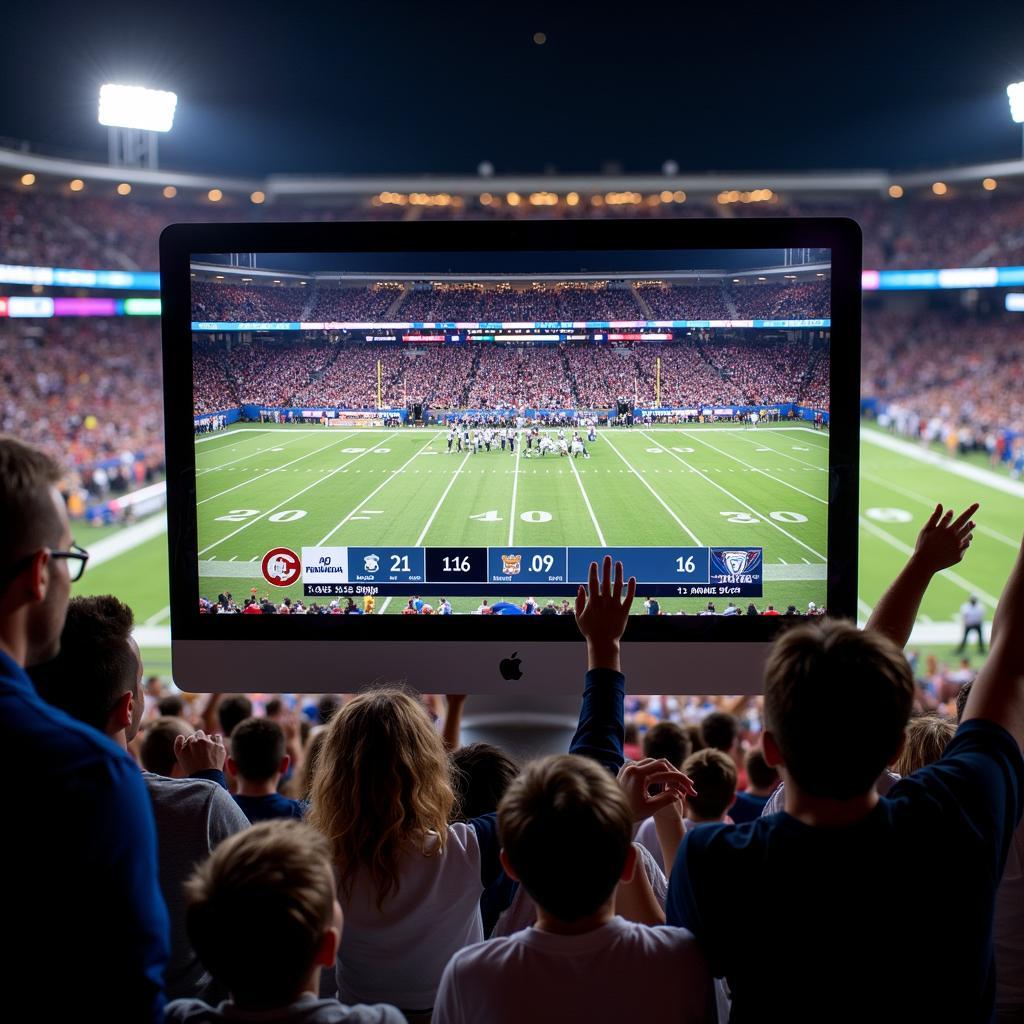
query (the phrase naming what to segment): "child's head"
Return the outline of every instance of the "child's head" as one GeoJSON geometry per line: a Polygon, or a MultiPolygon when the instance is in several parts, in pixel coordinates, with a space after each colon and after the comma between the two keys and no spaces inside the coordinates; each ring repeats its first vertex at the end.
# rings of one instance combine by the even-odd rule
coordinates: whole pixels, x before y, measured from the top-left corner
{"type": "Polygon", "coordinates": [[[715,711],[706,716],[701,723],[701,732],[704,746],[726,752],[731,752],[737,747],[740,731],[739,720],[731,713],[715,711]]]}
{"type": "Polygon", "coordinates": [[[140,760],[144,769],[152,773],[168,777],[182,777],[174,748],[175,741],[178,736],[188,737],[194,733],[193,727],[183,719],[176,717],[161,717],[148,725],[144,732],[139,751],[140,760]]]}
{"type": "Polygon", "coordinates": [[[693,754],[683,763],[682,770],[692,781],[698,795],[686,797],[687,814],[692,820],[707,821],[720,821],[735,801],[737,777],[736,766],[731,757],[719,750],[706,748],[693,754]]]}
{"type": "Polygon", "coordinates": [[[243,694],[233,694],[223,698],[219,704],[217,710],[219,723],[224,737],[229,737],[238,724],[252,715],[253,711],[251,700],[243,694]]]}
{"type": "Polygon", "coordinates": [[[455,813],[458,819],[467,820],[487,813],[494,812],[512,780],[518,775],[519,767],[513,759],[501,749],[486,743],[474,743],[459,748],[451,754],[453,773],[452,779],[456,797],[455,813]]]}
{"type": "Polygon", "coordinates": [[[956,731],[956,726],[952,721],[931,715],[911,718],[906,727],[906,739],[902,751],[892,766],[894,772],[901,776],[905,776],[939,759],[956,731]]]}
{"type": "Polygon", "coordinates": [[[751,788],[762,793],[775,790],[779,782],[779,777],[777,769],[766,762],[762,749],[759,747],[749,750],[745,760],[745,767],[748,781],[751,788]]]}
{"type": "Polygon", "coordinates": [[[653,725],[645,734],[643,740],[643,752],[645,757],[667,759],[675,768],[680,768],[690,753],[690,739],[685,729],[677,723],[666,721],[653,725]]]}
{"type": "Polygon", "coordinates": [[[325,730],[314,776],[309,822],[328,838],[343,887],[350,887],[357,869],[366,868],[377,891],[378,906],[398,884],[398,861],[404,845],[410,841],[423,844],[428,831],[437,835],[434,853],[444,848],[454,797],[450,781],[450,764],[443,742],[421,702],[404,691],[386,688],[368,691],[353,698],[336,713],[325,730]]]}
{"type": "Polygon", "coordinates": [[[765,666],[764,749],[769,763],[785,766],[786,777],[811,796],[847,800],[868,793],[882,770],[899,755],[914,696],[914,679],[902,651],[884,636],[838,621],[821,620],[791,629],[775,641],[765,666]]]}
{"type": "Polygon", "coordinates": [[[629,803],[611,775],[593,761],[576,755],[556,755],[530,763],[510,786],[498,808],[498,827],[506,869],[520,881],[537,905],[560,921],[572,922],[594,914],[610,899],[618,882],[632,869],[633,855],[631,842],[634,824],[629,803]]]}
{"type": "Polygon", "coordinates": [[[298,999],[317,966],[331,966],[334,961],[341,930],[341,911],[337,904],[328,842],[311,828],[293,820],[279,819],[260,823],[221,842],[210,857],[198,867],[185,887],[187,902],[186,922],[189,938],[201,962],[217,982],[226,987],[239,1006],[256,1009],[284,1006],[298,999]]]}
{"type": "Polygon", "coordinates": [[[271,719],[251,717],[244,720],[235,727],[229,740],[230,752],[228,767],[230,772],[249,782],[261,783],[287,771],[288,762],[284,732],[279,724],[271,719]]]}

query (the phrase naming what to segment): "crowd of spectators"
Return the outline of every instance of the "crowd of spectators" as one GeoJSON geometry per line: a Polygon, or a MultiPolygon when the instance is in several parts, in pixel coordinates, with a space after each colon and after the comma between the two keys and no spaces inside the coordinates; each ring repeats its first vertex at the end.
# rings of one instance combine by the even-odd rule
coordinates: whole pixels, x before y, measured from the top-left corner
{"type": "Polygon", "coordinates": [[[652,314],[651,319],[660,320],[673,320],[732,319],[732,313],[727,303],[725,287],[721,284],[707,285],[674,285],[659,281],[636,283],[635,290],[652,314]]]}
{"type": "Polygon", "coordinates": [[[388,311],[402,295],[404,286],[395,282],[378,282],[366,287],[332,287],[323,283],[317,284],[312,304],[306,318],[307,322],[371,322],[383,320],[388,311]]]}
{"type": "Polygon", "coordinates": [[[192,282],[192,318],[198,321],[220,321],[250,323],[259,322],[300,322],[307,319],[304,312],[310,301],[310,288],[301,284],[261,285],[253,283],[224,283],[197,279],[192,282]]]}
{"type": "Polygon", "coordinates": [[[516,348],[494,345],[477,348],[465,404],[470,408],[493,409],[522,408],[565,408],[575,406],[576,400],[560,346],[541,346],[516,348]]]}
{"type": "Polygon", "coordinates": [[[146,481],[164,467],[159,325],[142,319],[91,318],[80,320],[0,320],[0,432],[16,434],[60,456],[64,464],[75,472],[69,485],[94,497],[146,481]]]}
{"type": "Polygon", "coordinates": [[[815,319],[829,316],[830,306],[830,285],[828,281],[807,282],[759,283],[740,285],[732,284],[729,288],[729,296],[739,319],[815,319]]]}

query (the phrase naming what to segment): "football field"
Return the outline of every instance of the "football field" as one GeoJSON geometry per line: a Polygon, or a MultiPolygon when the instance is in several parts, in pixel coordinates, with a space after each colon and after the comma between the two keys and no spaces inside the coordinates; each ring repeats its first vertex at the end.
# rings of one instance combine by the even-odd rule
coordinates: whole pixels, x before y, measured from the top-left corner
{"type": "MultiPolygon", "coordinates": [[[[766,593],[755,605],[818,602],[824,592],[826,435],[787,425],[747,429],[693,426],[601,432],[588,461],[548,456],[520,460],[501,452],[447,455],[446,432],[410,429],[377,432],[251,425],[197,440],[202,594],[214,597],[226,588],[239,600],[255,586],[260,594],[272,590],[259,575],[259,558],[273,546],[312,546],[327,538],[330,544],[506,545],[546,544],[589,545],[655,544],[672,545],[715,544],[765,547],[766,593]]],[[[962,564],[938,576],[926,596],[913,638],[914,645],[949,657],[958,640],[957,610],[970,592],[980,597],[989,618],[1016,551],[1024,521],[1024,484],[981,464],[931,451],[868,426],[861,433],[859,618],[863,621],[910,551],[920,526],[937,500],[961,508],[976,499],[981,502],[974,542],[962,564]]],[[[148,668],[169,670],[166,534],[161,515],[105,535],[79,526],[77,537],[93,554],[77,593],[117,593],[134,608],[148,668]]],[[[699,607],[701,600],[664,599],[664,608],[699,607]]],[[[392,598],[385,612],[400,612],[402,599],[392,598]]],[[[451,599],[460,611],[479,602],[451,599]]]]}
{"type": "MultiPolygon", "coordinates": [[[[447,431],[431,429],[353,430],[296,426],[267,430],[252,426],[197,442],[197,488],[201,593],[210,598],[229,590],[238,601],[253,588],[275,601],[302,596],[301,582],[287,588],[271,588],[262,577],[260,561],[269,549],[329,546],[522,547],[571,546],[624,547],[734,546],[763,548],[766,580],[761,605],[823,603],[825,597],[827,437],[810,429],[693,426],[602,430],[588,447],[590,458],[505,450],[448,451],[447,431]]],[[[696,612],[706,606],[707,598],[664,598],[664,609],[696,612]]],[[[481,598],[450,596],[455,612],[475,610],[481,598]]],[[[400,612],[405,598],[378,598],[378,611],[400,612]]],[[[560,596],[572,596],[574,588],[567,585],[560,596]]]]}

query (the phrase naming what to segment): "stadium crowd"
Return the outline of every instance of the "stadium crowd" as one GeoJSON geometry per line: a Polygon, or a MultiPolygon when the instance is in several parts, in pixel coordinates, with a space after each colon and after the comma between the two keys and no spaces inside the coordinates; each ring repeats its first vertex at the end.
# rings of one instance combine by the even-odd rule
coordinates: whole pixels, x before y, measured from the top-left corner
{"type": "Polygon", "coordinates": [[[938,506],[863,631],[839,620],[811,619],[778,635],[764,667],[761,699],[627,697],[619,651],[636,588],[607,557],[574,601],[584,681],[578,725],[567,752],[520,763],[499,747],[461,743],[464,697],[429,698],[392,686],[332,697],[213,695],[201,700],[147,682],[129,608],[113,596],[68,598],[83,565],[57,487],[63,467],[36,448],[0,436],[0,544],[12,573],[0,599],[0,741],[15,758],[36,757],[38,787],[13,787],[7,809],[21,827],[18,841],[0,844],[0,870],[19,883],[7,895],[8,945],[6,1008],[19,1020],[46,1006],[61,1020],[87,1001],[114,1022],[272,1021],[364,1024],[616,1020],[641,1013],[645,1021],[812,1021],[841,994],[833,1019],[1010,1021],[1024,1012],[1024,697],[1019,633],[1024,629],[1024,549],[1000,599],[990,658],[977,675],[938,695],[919,685],[902,649],[933,577],[963,560],[971,543],[976,503],[957,515],[938,506]],[[104,922],[103,941],[79,943],[53,986],[53,965],[38,953],[60,919],[104,922]],[[761,936],[742,926],[755,904],[800,976],[784,984],[761,936]],[[945,985],[920,984],[935,970],[935,936],[957,972],[945,985]],[[878,971],[878,951],[898,933],[901,970],[878,971]],[[957,872],[956,897],[939,899],[952,864],[957,872]]]}

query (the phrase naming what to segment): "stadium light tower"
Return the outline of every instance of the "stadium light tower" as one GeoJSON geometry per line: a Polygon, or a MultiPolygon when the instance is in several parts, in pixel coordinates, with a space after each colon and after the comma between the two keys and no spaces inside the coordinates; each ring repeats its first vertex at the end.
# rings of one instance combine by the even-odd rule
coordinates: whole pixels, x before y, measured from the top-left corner
{"type": "Polygon", "coordinates": [[[1024,81],[1009,84],[1006,89],[1007,95],[1009,101],[1011,117],[1014,122],[1022,125],[1022,159],[1024,159],[1024,81]]]}
{"type": "Polygon", "coordinates": [[[109,128],[108,144],[109,162],[115,166],[156,168],[158,163],[157,144],[158,134],[171,131],[178,97],[172,92],[109,83],[101,86],[99,93],[98,121],[109,128]]]}

